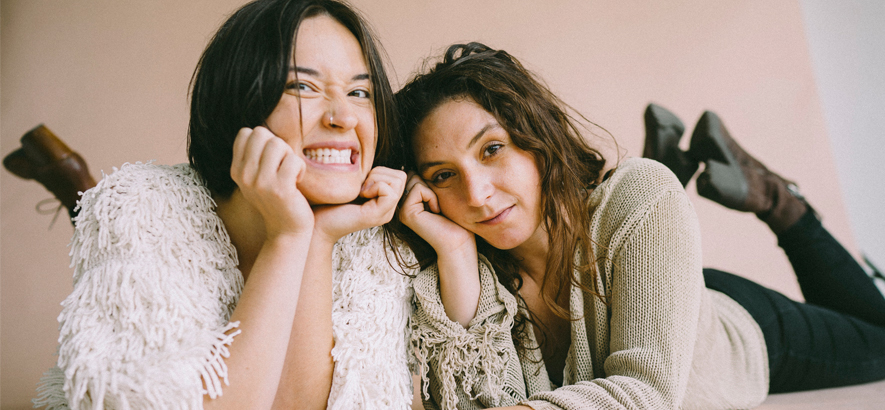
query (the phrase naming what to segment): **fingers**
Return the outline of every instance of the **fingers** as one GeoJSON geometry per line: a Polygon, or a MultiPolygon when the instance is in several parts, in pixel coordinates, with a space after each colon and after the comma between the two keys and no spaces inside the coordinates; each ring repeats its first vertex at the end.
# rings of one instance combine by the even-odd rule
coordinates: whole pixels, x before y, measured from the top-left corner
{"type": "Polygon", "coordinates": [[[430,244],[438,253],[450,251],[454,244],[462,244],[473,238],[473,234],[449,219],[441,213],[438,196],[434,192],[419,175],[410,174],[403,202],[399,209],[398,218],[404,224],[430,244]]]}
{"type": "Polygon", "coordinates": [[[397,201],[402,194],[406,181],[406,174],[405,172],[384,167],[375,167],[370,172],[363,184],[360,195],[365,198],[373,198],[378,197],[382,189],[385,196],[394,196],[397,201]]]}
{"type": "Polygon", "coordinates": [[[287,144],[264,127],[257,127],[253,129],[245,128],[240,130],[234,143],[233,161],[231,168],[231,176],[240,187],[249,186],[269,187],[274,185],[281,179],[287,181],[295,181],[303,171],[304,165],[287,144]]]}
{"type": "Polygon", "coordinates": [[[306,234],[313,231],[314,217],[310,205],[297,188],[297,182],[304,172],[305,164],[302,158],[296,154],[288,144],[264,127],[257,127],[253,129],[244,128],[239,131],[234,142],[231,169],[231,176],[245,199],[263,218],[267,237],[293,233],[306,234]]]}
{"type": "Polygon", "coordinates": [[[306,166],[304,160],[290,151],[284,157],[280,165],[279,175],[282,180],[300,182],[304,173],[306,166]]]}
{"type": "Polygon", "coordinates": [[[404,196],[403,207],[407,206],[407,204],[413,204],[422,203],[422,206],[426,204],[427,208],[434,213],[440,213],[440,211],[437,198],[434,192],[429,188],[421,177],[414,173],[410,172],[404,196]]]}
{"type": "Polygon", "coordinates": [[[405,172],[382,167],[377,167],[372,169],[363,185],[360,196],[371,200],[362,206],[367,210],[385,223],[391,219],[396,211],[396,207],[402,195],[406,180],[406,176],[405,172]]]}

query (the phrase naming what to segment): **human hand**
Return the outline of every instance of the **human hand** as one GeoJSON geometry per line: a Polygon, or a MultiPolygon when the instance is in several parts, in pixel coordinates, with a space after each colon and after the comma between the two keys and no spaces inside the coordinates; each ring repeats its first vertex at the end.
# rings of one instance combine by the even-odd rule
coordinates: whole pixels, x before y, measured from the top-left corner
{"type": "Polygon", "coordinates": [[[382,225],[390,221],[396,210],[397,203],[402,195],[406,180],[405,172],[384,167],[375,167],[369,173],[364,182],[357,200],[347,204],[314,206],[314,212],[316,219],[315,234],[323,235],[331,244],[350,233],[376,226],[382,225]]]}
{"type": "Polygon", "coordinates": [[[440,297],[447,315],[449,319],[467,328],[470,322],[476,315],[481,288],[478,267],[478,258],[475,235],[441,214],[438,198],[435,194],[419,175],[410,173],[407,192],[399,211],[400,221],[413,230],[433,247],[437,256],[436,260],[439,276],[440,297]]]}
{"type": "Polygon", "coordinates": [[[400,221],[411,229],[431,245],[438,254],[445,254],[459,249],[466,245],[475,248],[475,238],[474,234],[459,226],[441,213],[437,196],[425,182],[420,175],[410,172],[405,197],[398,212],[400,221]]]}
{"type": "Polygon", "coordinates": [[[294,152],[291,147],[265,127],[252,128],[241,128],[234,142],[231,175],[247,202],[259,212],[264,220],[267,237],[272,238],[288,234],[300,234],[312,232],[314,225],[314,216],[309,204],[296,186],[306,168],[303,159],[294,152]]]}

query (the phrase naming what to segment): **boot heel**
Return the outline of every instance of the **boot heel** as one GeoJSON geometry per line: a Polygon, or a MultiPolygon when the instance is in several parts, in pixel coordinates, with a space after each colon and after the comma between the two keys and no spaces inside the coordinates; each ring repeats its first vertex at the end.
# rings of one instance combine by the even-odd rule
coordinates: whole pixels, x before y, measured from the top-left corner
{"type": "Polygon", "coordinates": [[[706,163],[705,170],[698,176],[696,184],[698,194],[731,209],[742,209],[744,205],[749,192],[749,185],[740,167],[727,165],[717,161],[711,160],[706,163]]]}
{"type": "Polygon", "coordinates": [[[733,165],[738,165],[738,162],[732,153],[725,135],[725,129],[719,117],[714,113],[710,111],[705,111],[700,118],[693,132],[689,146],[688,155],[694,159],[701,162],[710,161],[717,161],[724,164],[733,165]]]}
{"type": "Polygon", "coordinates": [[[649,104],[644,115],[646,134],[643,157],[653,159],[667,166],[677,177],[683,186],[687,185],[698,169],[699,163],[688,156],[677,146],[685,130],[684,124],[671,112],[655,104],[649,104]]]}

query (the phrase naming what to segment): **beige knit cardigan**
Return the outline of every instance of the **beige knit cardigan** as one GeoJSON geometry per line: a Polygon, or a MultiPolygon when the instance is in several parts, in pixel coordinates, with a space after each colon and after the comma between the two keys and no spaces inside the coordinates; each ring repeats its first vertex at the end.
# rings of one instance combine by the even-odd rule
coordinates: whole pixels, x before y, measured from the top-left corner
{"type": "MultiPolygon", "coordinates": [[[[412,343],[422,366],[422,386],[426,408],[471,409],[522,404],[538,409],[724,409],[751,408],[762,402],[768,391],[767,354],[761,330],[744,308],[723,294],[705,288],[702,274],[700,238],[696,216],[682,186],[668,169],[653,160],[628,159],[588,197],[592,214],[589,227],[599,274],[595,285],[611,299],[609,305],[574,288],[570,297],[571,312],[579,319],[572,322],[571,343],[566,361],[562,388],[552,385],[537,349],[519,356],[509,335],[514,315],[521,305],[499,282],[486,260],[480,259],[481,293],[477,315],[466,328],[448,319],[439,295],[437,267],[433,266],[421,272],[413,283],[416,297],[416,310],[413,315],[412,343]]],[[[532,328],[528,327],[529,345],[535,344],[532,328]]],[[[592,279],[586,275],[580,279],[586,284],[592,279]]],[[[575,258],[583,260],[582,251],[575,258]]]]}

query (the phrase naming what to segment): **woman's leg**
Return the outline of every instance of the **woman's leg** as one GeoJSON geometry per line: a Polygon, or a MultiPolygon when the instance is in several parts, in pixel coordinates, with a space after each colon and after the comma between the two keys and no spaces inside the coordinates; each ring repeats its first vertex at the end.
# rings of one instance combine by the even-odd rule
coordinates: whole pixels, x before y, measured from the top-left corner
{"type": "Polygon", "coordinates": [[[758,323],[764,335],[769,359],[771,393],[791,392],[857,384],[885,379],[885,326],[875,325],[847,314],[818,306],[794,301],[777,292],[735,275],[711,269],[704,269],[706,287],[725,293],[744,307],[758,323]]]}
{"type": "Polygon", "coordinates": [[[885,326],[885,298],[860,265],[823,226],[814,213],[809,211],[797,222],[785,231],[777,235],[779,245],[785,252],[793,267],[799,284],[807,303],[813,304],[847,314],[879,326],[885,326]]]}
{"type": "Polygon", "coordinates": [[[792,264],[807,303],[792,301],[779,293],[739,277],[710,269],[704,270],[708,287],[726,293],[745,307],[762,327],[768,348],[772,379],[772,392],[795,391],[860,383],[885,378],[885,298],[856,261],[823,227],[815,214],[798,192],[795,185],[769,170],[737,144],[716,114],[706,111],[699,120],[692,134],[689,152],[682,156],[661,154],[678,149],[676,145],[684,129],[674,115],[655,105],[646,112],[646,156],[662,161],[678,175],[691,175],[695,168],[690,161],[704,161],[704,170],[696,179],[699,194],[731,209],[754,213],[771,228],[792,264]]]}
{"type": "Polygon", "coordinates": [[[767,167],[741,148],[731,136],[719,118],[713,112],[705,112],[695,127],[689,152],[695,158],[706,161],[705,171],[698,176],[697,185],[700,194],[723,205],[740,211],[753,212],[771,228],[792,264],[806,302],[851,315],[874,324],[885,326],[885,298],[859,264],[823,227],[814,211],[810,208],[793,183],[770,171],[767,167]],[[746,186],[744,190],[735,189],[739,186],[746,186]]]}
{"type": "Polygon", "coordinates": [[[85,160],[77,153],[73,151],[47,128],[41,124],[28,132],[21,139],[22,147],[8,154],[3,160],[4,167],[15,175],[25,179],[34,179],[52,192],[67,210],[71,218],[76,216],[75,208],[80,197],[80,192],[84,192],[97,184],[89,172],[85,160]]]}
{"type": "Polygon", "coordinates": [[[690,148],[687,153],[681,151],[677,145],[684,130],[681,121],[668,111],[658,106],[650,105],[645,115],[647,133],[645,155],[662,162],[679,175],[691,177],[698,164],[689,160],[706,162],[704,170],[697,178],[698,191],[702,196],[735,210],[756,213],[758,217],[769,225],[792,264],[799,283],[807,302],[852,315],[875,324],[885,325],[885,298],[861,267],[841,245],[826,231],[793,184],[773,172],[738,145],[716,114],[708,111],[701,116],[692,134],[690,148]]]}

